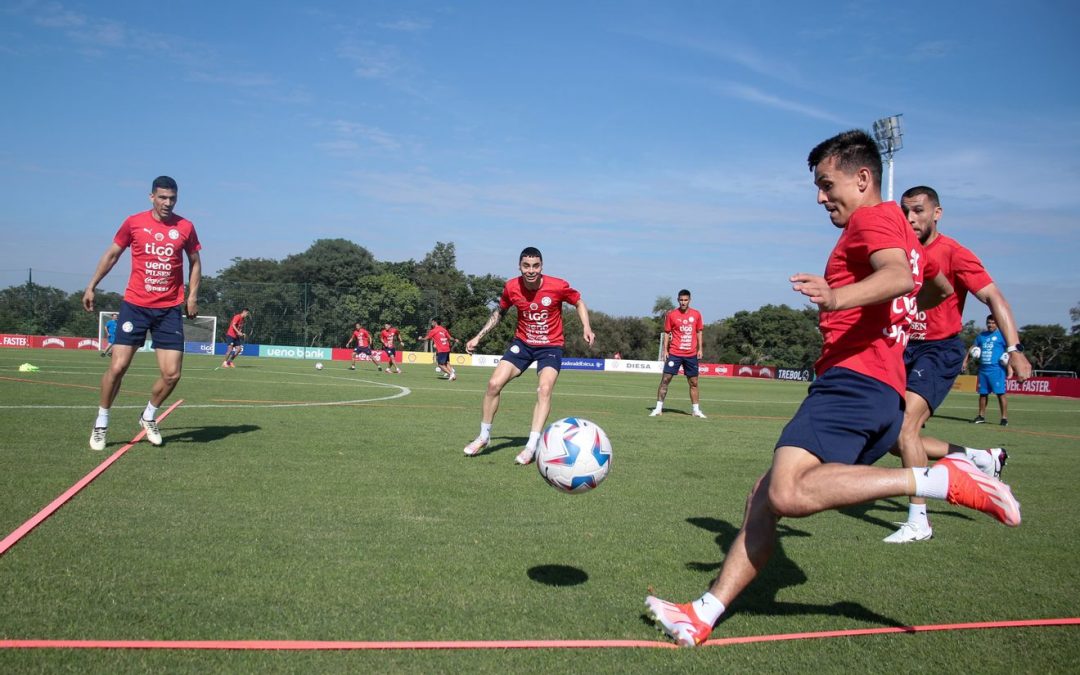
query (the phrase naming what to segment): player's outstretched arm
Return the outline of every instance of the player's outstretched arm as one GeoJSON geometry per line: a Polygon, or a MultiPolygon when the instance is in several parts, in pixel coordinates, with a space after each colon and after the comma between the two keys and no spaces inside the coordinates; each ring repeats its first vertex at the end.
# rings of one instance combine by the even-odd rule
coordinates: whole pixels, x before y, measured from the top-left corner
{"type": "Polygon", "coordinates": [[[596,337],[592,331],[587,307],[582,299],[579,299],[575,306],[583,328],[583,338],[588,345],[592,346],[596,337]]]}
{"type": "Polygon", "coordinates": [[[955,292],[953,287],[944,274],[939,272],[936,276],[931,279],[926,280],[917,297],[917,305],[919,310],[923,311],[931,309],[937,306],[948,297],[955,292]]]}
{"type": "MultiPolygon", "coordinates": [[[[1018,328],[1010,305],[1001,291],[993,282],[975,293],[976,297],[989,307],[1002,334],[1005,338],[1007,347],[1011,347],[1020,343],[1018,328]]],[[[1023,353],[1014,351],[1010,353],[1007,368],[1019,381],[1023,381],[1032,376],[1032,366],[1023,353]]]]}
{"type": "Polygon", "coordinates": [[[83,300],[84,309],[89,312],[94,311],[94,304],[95,290],[100,281],[105,278],[119,259],[123,251],[121,247],[114,242],[109,246],[100,259],[93,275],[84,293],[83,300]]]}
{"type": "Polygon", "coordinates": [[[483,337],[489,332],[498,324],[505,312],[498,306],[492,313],[479,332],[471,339],[466,344],[466,352],[472,354],[483,337]]]}
{"type": "Polygon", "coordinates": [[[890,248],[872,252],[870,262],[874,271],[867,277],[857,282],[834,289],[830,287],[823,277],[800,272],[790,277],[794,290],[801,293],[825,311],[831,311],[878,304],[886,302],[909,293],[914,287],[910,264],[904,249],[890,248]]]}

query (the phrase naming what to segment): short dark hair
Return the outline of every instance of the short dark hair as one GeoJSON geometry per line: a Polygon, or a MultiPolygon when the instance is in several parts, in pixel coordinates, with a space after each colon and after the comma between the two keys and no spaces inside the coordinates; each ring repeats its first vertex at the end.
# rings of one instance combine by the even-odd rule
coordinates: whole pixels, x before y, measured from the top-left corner
{"type": "Polygon", "coordinates": [[[530,246],[522,250],[519,256],[519,262],[526,257],[534,257],[538,258],[543,261],[542,255],[538,248],[530,246]]]}
{"type": "Polygon", "coordinates": [[[996,324],[996,319],[994,315],[991,313],[986,317],[986,321],[989,321],[993,320],[996,324]]]}
{"type": "Polygon", "coordinates": [[[940,201],[938,193],[933,188],[926,186],[915,186],[905,191],[901,196],[901,200],[913,198],[924,194],[935,207],[940,207],[940,201]]]}
{"type": "Polygon", "coordinates": [[[682,289],[678,292],[677,297],[680,297],[684,295],[690,297],[691,297],[691,294],[689,290],[685,289],[682,289]]]}
{"type": "Polygon", "coordinates": [[[810,153],[807,161],[811,172],[827,158],[836,157],[839,168],[849,174],[853,173],[864,167],[869,168],[876,184],[880,187],[882,176],[882,164],[880,152],[876,142],[866,131],[856,129],[843,132],[817,145],[810,153]]]}
{"type": "Polygon", "coordinates": [[[176,182],[173,178],[163,175],[154,179],[152,186],[152,193],[156,192],[157,189],[163,189],[175,191],[178,191],[178,187],[176,182]]]}

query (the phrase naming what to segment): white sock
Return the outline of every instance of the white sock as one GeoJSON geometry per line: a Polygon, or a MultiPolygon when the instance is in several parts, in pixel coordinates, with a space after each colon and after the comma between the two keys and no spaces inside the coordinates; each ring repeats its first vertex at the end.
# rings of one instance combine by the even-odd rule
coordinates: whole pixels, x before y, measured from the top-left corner
{"type": "Polygon", "coordinates": [[[152,420],[156,419],[156,415],[158,408],[149,401],[142,415],[144,420],[152,420]]]}
{"type": "Polygon", "coordinates": [[[692,403],[692,408],[693,412],[700,412],[700,408],[699,404],[695,403],[693,405],[692,403]]]}
{"type": "Polygon", "coordinates": [[[915,496],[927,498],[945,499],[948,491],[948,469],[940,464],[929,468],[912,468],[916,484],[915,496]]]}
{"type": "Polygon", "coordinates": [[[656,403],[655,410],[660,411],[663,409],[663,401],[658,400],[656,403]]]}
{"type": "Polygon", "coordinates": [[[531,431],[527,442],[526,447],[531,448],[535,448],[538,442],[541,432],[535,431],[531,431]]]}
{"type": "Polygon", "coordinates": [[[95,423],[95,427],[108,427],[109,421],[109,409],[99,407],[97,417],[95,423]]]}
{"type": "Polygon", "coordinates": [[[716,622],[726,609],[725,605],[709,592],[706,592],[697,600],[692,603],[692,607],[700,620],[711,626],[716,622]]]}
{"type": "Polygon", "coordinates": [[[492,423],[484,423],[482,422],[480,426],[480,438],[486,441],[490,438],[490,434],[492,426],[492,423]]]}
{"type": "Polygon", "coordinates": [[[907,522],[925,527],[929,525],[927,514],[927,509],[926,504],[909,504],[909,509],[907,522]]]}

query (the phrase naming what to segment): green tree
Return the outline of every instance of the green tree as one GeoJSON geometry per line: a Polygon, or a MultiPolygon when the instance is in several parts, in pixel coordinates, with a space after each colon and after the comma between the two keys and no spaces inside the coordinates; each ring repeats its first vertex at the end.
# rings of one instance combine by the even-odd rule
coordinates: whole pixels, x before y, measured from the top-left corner
{"type": "Polygon", "coordinates": [[[724,322],[719,358],[721,362],[755,365],[766,365],[802,369],[811,368],[820,353],[822,340],[817,324],[817,309],[809,306],[799,310],[783,305],[766,305],[755,311],[740,311],[724,322]]]}
{"type": "Polygon", "coordinates": [[[378,263],[367,249],[345,239],[321,239],[316,241],[303,253],[288,256],[280,264],[281,277],[279,281],[320,284],[331,287],[352,287],[362,278],[380,271],[378,263]]]}
{"type": "Polygon", "coordinates": [[[1069,347],[1069,340],[1066,335],[1064,327],[1056,324],[1050,325],[1025,325],[1020,330],[1020,338],[1025,347],[1025,354],[1031,362],[1034,369],[1039,370],[1052,370],[1061,369],[1062,365],[1059,361],[1069,347]]]}

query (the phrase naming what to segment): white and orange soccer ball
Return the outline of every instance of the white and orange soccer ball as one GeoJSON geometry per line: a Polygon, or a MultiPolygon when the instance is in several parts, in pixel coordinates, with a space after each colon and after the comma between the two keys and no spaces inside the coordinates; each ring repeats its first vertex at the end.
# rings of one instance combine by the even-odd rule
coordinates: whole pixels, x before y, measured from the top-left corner
{"type": "Polygon", "coordinates": [[[323,364],[320,362],[316,362],[314,367],[315,367],[316,370],[322,370],[323,368],[323,364]]]}
{"type": "Polygon", "coordinates": [[[536,465],[541,475],[547,483],[561,491],[576,494],[590,491],[598,486],[607,476],[611,466],[612,446],[605,432],[597,424],[584,419],[571,417],[557,420],[544,429],[537,448],[536,465]]]}

